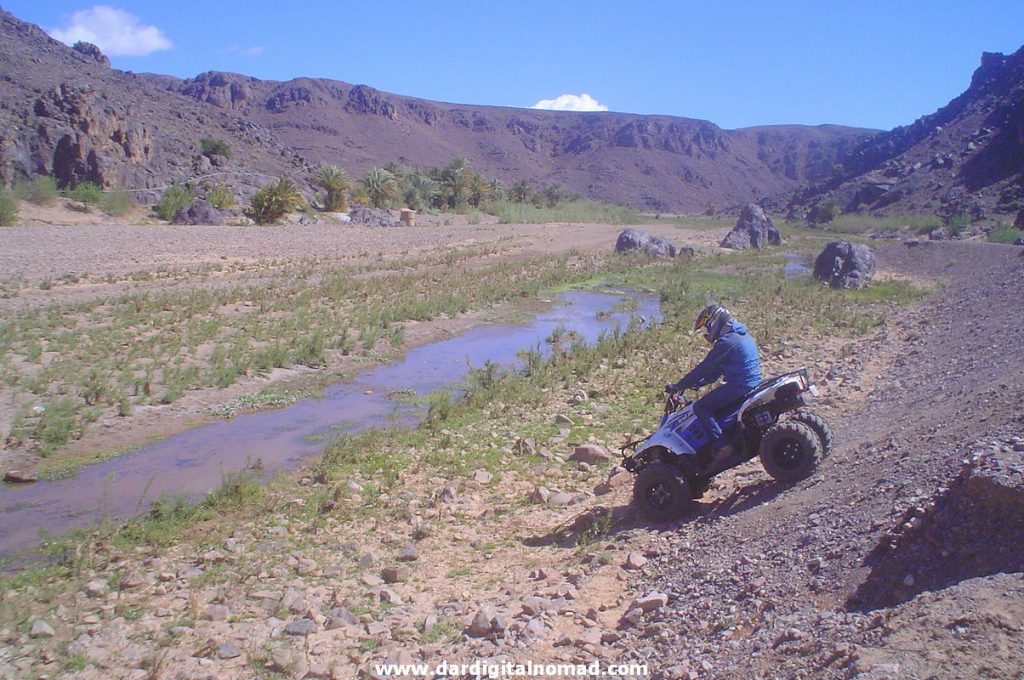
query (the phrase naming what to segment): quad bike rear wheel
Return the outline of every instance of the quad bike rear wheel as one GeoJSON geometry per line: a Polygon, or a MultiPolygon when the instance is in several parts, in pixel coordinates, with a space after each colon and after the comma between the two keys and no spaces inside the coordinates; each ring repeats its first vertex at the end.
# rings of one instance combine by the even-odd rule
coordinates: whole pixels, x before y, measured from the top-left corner
{"type": "Polygon", "coordinates": [[[831,429],[826,420],[816,412],[810,409],[802,408],[793,413],[789,420],[799,422],[804,424],[811,428],[818,436],[821,443],[822,456],[826,458],[832,453],[834,440],[831,429]]]}
{"type": "Polygon", "coordinates": [[[692,499],[690,484],[677,468],[667,463],[655,462],[644,467],[637,476],[634,485],[634,503],[640,512],[649,519],[656,522],[664,522],[678,518],[689,509],[692,499]]]}
{"type": "Polygon", "coordinates": [[[806,424],[795,420],[786,420],[773,426],[766,431],[760,445],[760,460],[767,473],[775,479],[784,482],[795,482],[806,478],[815,472],[822,458],[822,444],[817,433],[806,424]]]}

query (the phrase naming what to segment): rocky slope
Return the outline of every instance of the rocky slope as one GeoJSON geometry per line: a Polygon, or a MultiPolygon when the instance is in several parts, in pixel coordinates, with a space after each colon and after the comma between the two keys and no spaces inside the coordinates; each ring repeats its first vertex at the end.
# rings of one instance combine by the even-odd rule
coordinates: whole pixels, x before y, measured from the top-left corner
{"type": "Polygon", "coordinates": [[[244,193],[266,181],[265,175],[294,174],[325,161],[341,165],[354,175],[389,161],[435,167],[463,155],[481,173],[509,182],[524,178],[540,184],[558,183],[589,198],[659,210],[702,210],[709,200],[721,208],[791,191],[805,182],[824,179],[840,156],[875,132],[837,126],[778,126],[724,130],[709,122],[684,118],[607,113],[581,113],[445,104],[384,93],[367,86],[320,79],[299,78],[282,84],[229,73],[209,72],[188,80],[112,70],[98,50],[76,51],[46,36],[42,30],[0,10],[0,179],[6,182],[35,173],[54,173],[62,183],[89,180],[112,186],[121,183],[134,188],[154,187],[215,172],[244,193]],[[232,160],[203,156],[198,146],[203,136],[226,140],[233,151],[232,160]]]}
{"type": "Polygon", "coordinates": [[[988,212],[1013,214],[1024,207],[1024,47],[1011,55],[985,52],[967,90],[933,114],[923,116],[911,125],[873,136],[853,148],[842,158],[842,167],[831,177],[797,194],[790,208],[800,213],[823,200],[834,199],[845,212],[868,209],[884,213],[923,211],[954,215],[966,212],[976,219],[988,212]]]}

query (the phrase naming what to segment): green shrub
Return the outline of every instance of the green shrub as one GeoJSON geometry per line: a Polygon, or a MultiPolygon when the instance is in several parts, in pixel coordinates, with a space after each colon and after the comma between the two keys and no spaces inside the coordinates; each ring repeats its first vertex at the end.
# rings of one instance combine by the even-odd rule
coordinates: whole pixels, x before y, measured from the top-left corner
{"type": "Polygon", "coordinates": [[[195,198],[194,190],[189,186],[182,184],[169,187],[165,190],[154,207],[154,211],[159,218],[167,221],[171,220],[178,211],[183,208],[188,208],[193,202],[195,198]]]}
{"type": "Polygon", "coordinates": [[[1020,238],[1024,237],[1024,230],[1017,229],[1006,223],[1001,223],[989,233],[987,238],[989,242],[1012,244],[1020,238]]]}
{"type": "Polygon", "coordinates": [[[271,224],[300,206],[304,202],[296,185],[291,179],[283,177],[257,191],[250,201],[250,215],[255,222],[262,225],[271,224]]]}
{"type": "Polygon", "coordinates": [[[220,210],[232,207],[236,204],[236,199],[230,188],[225,185],[217,185],[208,191],[206,195],[206,200],[215,208],[220,210]]]}
{"type": "Polygon", "coordinates": [[[51,176],[45,175],[41,175],[34,178],[29,185],[27,199],[31,202],[37,205],[46,205],[53,202],[59,195],[56,179],[51,176]]]}
{"type": "Polygon", "coordinates": [[[831,222],[841,214],[841,210],[836,200],[830,198],[814,206],[808,215],[808,219],[811,224],[825,224],[831,222]]]}
{"type": "Polygon", "coordinates": [[[135,204],[134,198],[128,191],[118,190],[104,193],[100,201],[100,209],[105,214],[113,216],[123,216],[128,214],[134,208],[135,204]]]}
{"type": "Polygon", "coordinates": [[[202,154],[206,156],[215,155],[219,155],[229,159],[231,158],[231,150],[229,144],[223,140],[210,138],[202,138],[201,145],[202,154]]]}
{"type": "Polygon", "coordinates": [[[91,182],[81,182],[72,189],[65,191],[65,197],[83,203],[93,205],[97,205],[101,202],[103,195],[101,187],[95,183],[91,182]]]}
{"type": "Polygon", "coordinates": [[[375,208],[388,208],[396,197],[398,193],[399,187],[394,175],[384,168],[373,168],[367,171],[359,183],[367,195],[370,205],[375,208]]]}
{"type": "Polygon", "coordinates": [[[350,187],[348,175],[344,170],[332,165],[325,165],[320,168],[314,176],[313,185],[324,189],[325,193],[324,209],[329,212],[345,212],[348,208],[346,198],[346,193],[350,187]]]}
{"type": "Polygon", "coordinates": [[[17,202],[12,193],[4,189],[0,189],[0,226],[11,226],[17,218],[18,210],[17,202]]]}

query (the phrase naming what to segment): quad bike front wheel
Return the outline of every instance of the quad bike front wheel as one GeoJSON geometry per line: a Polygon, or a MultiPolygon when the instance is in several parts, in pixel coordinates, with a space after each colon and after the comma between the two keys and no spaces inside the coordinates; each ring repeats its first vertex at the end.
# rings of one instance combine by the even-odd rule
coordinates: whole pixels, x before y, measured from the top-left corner
{"type": "Polygon", "coordinates": [[[650,520],[657,522],[670,521],[683,515],[689,508],[692,501],[692,492],[689,483],[678,469],[666,463],[657,462],[649,464],[640,471],[634,483],[633,502],[641,513],[650,520]]]}
{"type": "Polygon", "coordinates": [[[787,420],[774,425],[765,432],[760,445],[760,460],[767,473],[775,479],[784,482],[795,482],[806,478],[815,472],[822,458],[822,444],[817,433],[805,423],[794,420],[787,420]]]}
{"type": "Polygon", "coordinates": [[[832,453],[834,441],[831,429],[826,420],[819,413],[807,408],[801,408],[794,412],[788,420],[799,422],[807,426],[817,434],[821,443],[822,454],[823,458],[826,458],[832,453]]]}

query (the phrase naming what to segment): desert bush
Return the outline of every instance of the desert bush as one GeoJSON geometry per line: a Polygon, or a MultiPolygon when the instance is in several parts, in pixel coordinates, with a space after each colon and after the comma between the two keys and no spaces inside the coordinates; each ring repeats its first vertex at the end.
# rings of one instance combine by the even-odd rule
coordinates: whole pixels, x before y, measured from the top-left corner
{"type": "Polygon", "coordinates": [[[73,188],[64,192],[65,197],[82,203],[93,205],[99,205],[103,195],[101,187],[95,183],[91,182],[83,182],[78,184],[73,188]]]}
{"type": "Polygon", "coordinates": [[[508,193],[509,200],[516,203],[525,203],[531,200],[533,192],[533,188],[528,180],[521,180],[513,184],[508,193]]]}
{"type": "Polygon", "coordinates": [[[117,190],[104,193],[101,198],[99,205],[102,212],[108,215],[115,216],[123,216],[131,212],[135,205],[134,197],[128,192],[123,190],[117,190]]]}
{"type": "Polygon", "coordinates": [[[206,199],[213,207],[220,210],[233,207],[236,203],[236,199],[232,191],[228,186],[222,184],[214,187],[207,192],[206,199]]]}
{"type": "Polygon", "coordinates": [[[56,179],[51,176],[45,175],[41,175],[34,178],[28,186],[26,199],[37,205],[46,205],[54,201],[59,195],[56,179]]]}
{"type": "Polygon", "coordinates": [[[282,177],[257,191],[250,201],[250,215],[254,221],[261,225],[272,224],[284,216],[299,207],[303,202],[302,196],[294,182],[288,178],[282,177]]]}
{"type": "Polygon", "coordinates": [[[200,143],[202,154],[206,156],[215,155],[219,155],[229,159],[231,158],[231,149],[227,142],[223,140],[211,138],[203,138],[200,143]]]}
{"type": "Polygon", "coordinates": [[[1012,244],[1024,236],[1024,230],[1017,229],[1010,225],[1005,223],[1001,223],[989,233],[986,239],[990,242],[1012,244]]]}
{"type": "Polygon", "coordinates": [[[319,169],[313,178],[313,184],[326,192],[324,206],[328,212],[344,212],[348,210],[346,194],[350,187],[348,175],[343,169],[333,165],[323,165],[319,169]]]}
{"type": "Polygon", "coordinates": [[[808,216],[809,223],[817,225],[829,223],[841,215],[841,208],[836,200],[830,198],[819,203],[812,208],[808,216]]]}
{"type": "Polygon", "coordinates": [[[717,208],[714,202],[710,200],[708,200],[705,207],[704,215],[708,217],[714,217],[717,213],[717,208]]]}
{"type": "Polygon", "coordinates": [[[388,208],[396,197],[398,192],[398,184],[393,174],[384,168],[373,168],[368,170],[359,183],[364,189],[370,205],[375,208],[388,208]]]}
{"type": "Polygon", "coordinates": [[[159,200],[154,206],[154,211],[159,218],[165,220],[171,220],[180,209],[189,207],[195,199],[195,193],[191,186],[183,184],[178,184],[165,189],[159,200]]]}
{"type": "Polygon", "coordinates": [[[11,226],[17,218],[18,210],[17,202],[12,193],[4,189],[0,189],[0,226],[11,226]]]}

